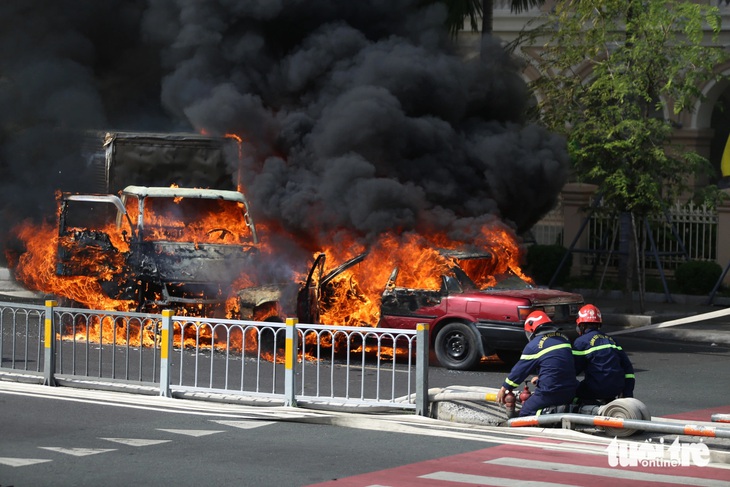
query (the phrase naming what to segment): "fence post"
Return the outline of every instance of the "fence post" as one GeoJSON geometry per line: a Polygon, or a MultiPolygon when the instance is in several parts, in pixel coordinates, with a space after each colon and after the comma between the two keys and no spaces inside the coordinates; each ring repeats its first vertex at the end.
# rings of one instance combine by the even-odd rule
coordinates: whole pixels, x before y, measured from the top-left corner
{"type": "Polygon", "coordinates": [[[416,339],[417,340],[416,357],[416,414],[422,416],[429,416],[428,381],[429,347],[429,325],[424,323],[419,323],[416,328],[417,332],[416,339]]]}
{"type": "Polygon", "coordinates": [[[160,344],[160,396],[167,397],[171,397],[170,382],[170,370],[171,364],[169,358],[170,350],[172,349],[173,327],[172,322],[173,310],[162,310],[162,320],[160,344]]]}
{"type": "MultiPolygon", "coordinates": [[[[564,186],[562,191],[563,203],[563,215],[564,219],[563,228],[563,243],[573,242],[582,230],[582,225],[588,214],[585,209],[591,204],[591,197],[595,195],[597,186],[583,183],[569,183],[564,186]]],[[[575,276],[581,274],[582,259],[580,253],[574,251],[572,259],[571,275],[575,276]]],[[[588,246],[588,232],[583,230],[577,242],[576,249],[587,250],[588,246]]]]}
{"type": "Polygon", "coordinates": [[[55,318],[54,307],[59,304],[53,300],[46,300],[45,305],[44,334],[44,380],[43,385],[52,386],[56,386],[55,375],[55,343],[54,324],[55,318]]]}
{"type": "Polygon", "coordinates": [[[296,397],[295,368],[298,345],[298,335],[296,327],[298,320],[294,318],[286,318],[286,325],[285,348],[285,406],[296,407],[296,397]]]}

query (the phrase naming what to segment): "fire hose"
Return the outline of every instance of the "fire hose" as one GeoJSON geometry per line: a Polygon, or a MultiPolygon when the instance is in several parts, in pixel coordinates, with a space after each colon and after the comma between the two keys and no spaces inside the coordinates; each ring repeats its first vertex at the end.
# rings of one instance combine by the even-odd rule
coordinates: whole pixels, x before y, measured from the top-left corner
{"type": "Polygon", "coordinates": [[[719,414],[713,414],[711,417],[711,421],[713,422],[730,423],[730,414],[723,414],[717,413],[719,414]]]}
{"type": "Polygon", "coordinates": [[[686,317],[665,322],[638,327],[609,332],[606,334],[612,336],[633,333],[676,326],[686,324],[707,320],[730,315],[730,308],[724,308],[724,309],[707,313],[686,317]]]}
{"type": "Polygon", "coordinates": [[[569,424],[583,424],[603,427],[606,434],[618,437],[626,437],[634,434],[641,428],[635,428],[634,421],[641,421],[651,423],[651,416],[645,404],[636,398],[621,398],[604,405],[577,405],[561,406],[550,409],[537,416],[521,417],[509,419],[506,424],[511,427],[528,426],[542,426],[565,421],[569,424]],[[574,422],[572,416],[577,416],[583,419],[574,422]]]}
{"type": "MultiPolygon", "coordinates": [[[[730,429],[707,426],[652,421],[648,408],[643,402],[635,398],[620,398],[603,405],[584,405],[573,408],[568,412],[560,412],[508,419],[506,423],[507,427],[551,426],[556,424],[593,426],[601,428],[608,436],[627,437],[641,431],[683,435],[722,438],[730,438],[730,429]]],[[[472,386],[452,386],[452,389],[433,388],[428,390],[429,402],[450,401],[489,402],[496,403],[497,389],[472,386]]],[[[714,414],[711,420],[715,422],[730,422],[730,415],[722,414],[714,414]]],[[[413,398],[410,395],[399,399],[406,401],[413,398]]]]}
{"type": "Polygon", "coordinates": [[[509,419],[508,426],[513,427],[536,426],[545,426],[557,423],[580,424],[605,428],[605,432],[613,436],[629,436],[638,430],[658,433],[721,438],[730,438],[730,429],[711,426],[700,426],[692,424],[680,424],[604,416],[594,416],[572,413],[552,414],[509,419]]]}

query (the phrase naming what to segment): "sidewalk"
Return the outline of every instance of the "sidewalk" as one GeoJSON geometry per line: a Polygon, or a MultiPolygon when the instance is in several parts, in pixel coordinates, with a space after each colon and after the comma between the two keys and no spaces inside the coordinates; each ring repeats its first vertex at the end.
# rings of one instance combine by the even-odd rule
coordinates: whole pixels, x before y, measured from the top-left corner
{"type": "Polygon", "coordinates": [[[715,296],[712,304],[708,304],[709,297],[705,296],[671,295],[672,302],[668,302],[666,295],[657,293],[647,293],[644,302],[644,312],[639,314],[639,298],[636,292],[632,303],[627,302],[619,291],[602,292],[597,295],[595,290],[580,290],[586,302],[596,305],[602,312],[604,323],[603,330],[610,334],[635,334],[642,337],[657,336],[667,339],[682,340],[719,346],[730,346],[730,298],[715,296]]]}

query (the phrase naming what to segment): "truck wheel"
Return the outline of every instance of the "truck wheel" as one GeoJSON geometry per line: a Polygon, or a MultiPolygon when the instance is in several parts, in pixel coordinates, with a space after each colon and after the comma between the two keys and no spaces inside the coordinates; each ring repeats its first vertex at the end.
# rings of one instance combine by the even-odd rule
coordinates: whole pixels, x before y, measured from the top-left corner
{"type": "Polygon", "coordinates": [[[519,360],[521,355],[521,351],[513,350],[497,350],[496,354],[500,360],[510,367],[517,363],[519,360]]]}
{"type": "MultiPolygon", "coordinates": [[[[258,338],[261,351],[272,353],[276,352],[283,353],[286,341],[286,331],[282,328],[276,328],[269,326],[264,326],[258,329],[258,338]]],[[[265,322],[274,323],[280,323],[283,321],[274,317],[270,317],[265,320],[265,322]]]]}
{"type": "Polygon", "coordinates": [[[446,325],[439,331],[435,339],[435,350],[436,356],[439,362],[443,367],[454,370],[469,370],[474,368],[481,359],[477,339],[472,330],[468,325],[458,322],[454,322],[446,325]]]}

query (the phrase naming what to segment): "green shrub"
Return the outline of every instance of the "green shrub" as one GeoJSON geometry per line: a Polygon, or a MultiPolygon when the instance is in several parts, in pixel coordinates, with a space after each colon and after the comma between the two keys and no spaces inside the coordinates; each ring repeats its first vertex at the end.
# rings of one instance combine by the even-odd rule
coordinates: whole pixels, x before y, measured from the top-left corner
{"type": "Polygon", "coordinates": [[[717,262],[703,261],[689,261],[681,264],[677,267],[674,277],[675,281],[680,292],[684,294],[695,295],[706,295],[710,293],[714,287],[722,273],[722,268],[717,262]]]}
{"type": "MultiPolygon", "coordinates": [[[[567,251],[562,245],[543,245],[535,244],[528,247],[526,259],[526,274],[533,278],[538,285],[548,285],[564,257],[567,251]]],[[[563,265],[552,286],[558,286],[564,284],[570,273],[572,262],[572,258],[568,258],[563,265]]]]}

